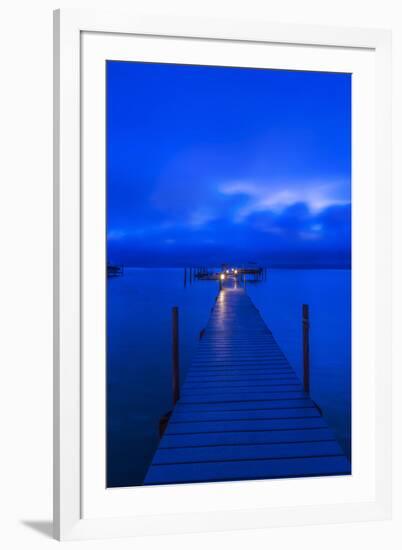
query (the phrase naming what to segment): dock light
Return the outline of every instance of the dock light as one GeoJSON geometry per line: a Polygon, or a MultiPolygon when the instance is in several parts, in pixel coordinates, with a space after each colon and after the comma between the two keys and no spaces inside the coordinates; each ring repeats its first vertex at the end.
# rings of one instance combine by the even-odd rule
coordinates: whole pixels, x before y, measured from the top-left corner
{"type": "Polygon", "coordinates": [[[220,274],[220,279],[223,280],[225,279],[225,274],[223,273],[220,274]]]}
{"type": "Polygon", "coordinates": [[[238,273],[238,270],[236,269],[235,268],[234,272],[237,276],[238,273]]]}
{"type": "Polygon", "coordinates": [[[229,272],[228,268],[226,271],[227,275],[229,272]]]}

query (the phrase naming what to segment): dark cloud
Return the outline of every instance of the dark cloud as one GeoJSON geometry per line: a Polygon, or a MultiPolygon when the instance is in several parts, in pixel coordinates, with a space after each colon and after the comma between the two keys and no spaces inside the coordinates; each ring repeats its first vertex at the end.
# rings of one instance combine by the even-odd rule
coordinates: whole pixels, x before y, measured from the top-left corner
{"type": "Polygon", "coordinates": [[[182,226],[176,225],[155,229],[152,234],[132,234],[110,239],[109,244],[109,255],[116,261],[121,261],[131,265],[215,265],[227,261],[240,264],[246,262],[253,261],[271,264],[286,264],[305,265],[311,263],[315,265],[350,265],[351,210],[349,205],[335,206],[316,213],[311,212],[305,203],[299,203],[289,207],[282,212],[267,211],[251,215],[240,224],[222,217],[197,228],[184,231],[182,226]]]}

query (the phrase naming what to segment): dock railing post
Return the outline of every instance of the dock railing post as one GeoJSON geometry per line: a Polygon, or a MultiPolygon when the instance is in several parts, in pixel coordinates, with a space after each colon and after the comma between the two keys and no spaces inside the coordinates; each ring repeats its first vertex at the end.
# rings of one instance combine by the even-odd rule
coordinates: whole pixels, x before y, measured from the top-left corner
{"type": "Polygon", "coordinates": [[[309,329],[310,325],[309,320],[309,308],[308,304],[302,304],[302,323],[303,345],[303,381],[304,391],[309,394],[310,388],[310,357],[309,334],[309,329]]]}
{"type": "Polygon", "coordinates": [[[172,360],[173,382],[173,404],[174,406],[179,399],[180,395],[180,388],[179,365],[179,311],[177,306],[172,307],[172,360]]]}

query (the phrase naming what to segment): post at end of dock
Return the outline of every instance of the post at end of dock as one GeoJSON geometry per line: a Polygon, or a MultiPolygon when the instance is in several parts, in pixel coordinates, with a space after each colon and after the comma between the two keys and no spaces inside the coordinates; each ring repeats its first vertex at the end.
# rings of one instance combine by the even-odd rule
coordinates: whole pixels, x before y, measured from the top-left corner
{"type": "Polygon", "coordinates": [[[172,360],[173,382],[173,404],[174,406],[179,399],[180,395],[180,387],[179,364],[179,310],[177,306],[172,307],[172,360]]]}
{"type": "Polygon", "coordinates": [[[310,393],[310,357],[309,334],[310,323],[309,320],[309,304],[302,304],[302,323],[303,345],[303,383],[305,393],[310,393]]]}

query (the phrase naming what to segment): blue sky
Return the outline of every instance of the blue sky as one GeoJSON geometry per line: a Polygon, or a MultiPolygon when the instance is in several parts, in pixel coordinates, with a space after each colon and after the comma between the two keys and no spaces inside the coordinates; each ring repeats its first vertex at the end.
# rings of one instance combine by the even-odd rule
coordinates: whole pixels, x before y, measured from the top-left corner
{"type": "Polygon", "coordinates": [[[349,266],[351,239],[351,75],[343,74],[122,62],[110,61],[107,65],[107,237],[109,261],[135,266],[174,266],[219,265],[224,262],[239,264],[252,261],[273,266],[349,266]]]}

